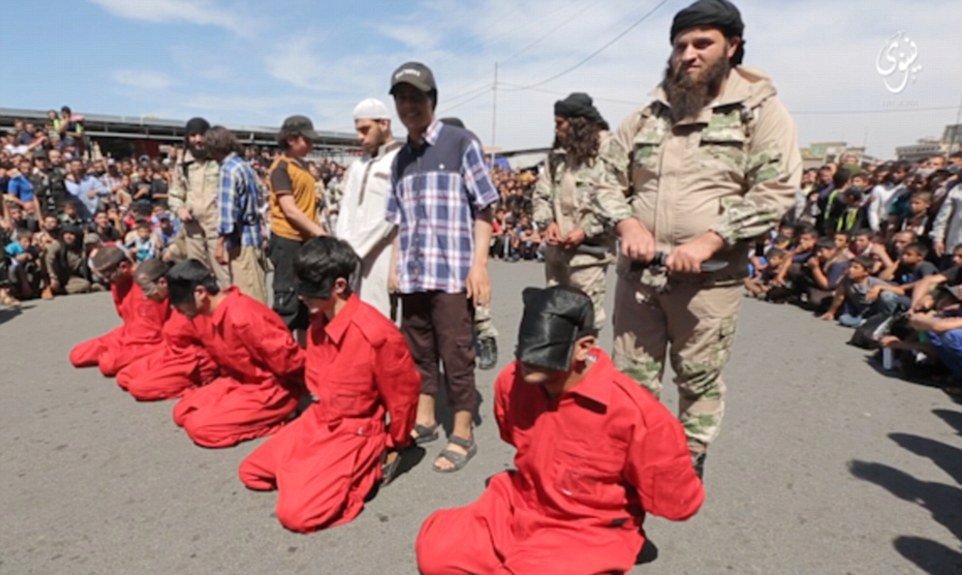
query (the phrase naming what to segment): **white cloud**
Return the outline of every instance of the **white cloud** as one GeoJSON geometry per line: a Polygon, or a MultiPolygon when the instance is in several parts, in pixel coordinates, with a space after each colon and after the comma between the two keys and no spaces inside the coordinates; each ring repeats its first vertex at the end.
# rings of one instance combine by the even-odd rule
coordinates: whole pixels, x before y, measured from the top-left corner
{"type": "Polygon", "coordinates": [[[436,30],[432,27],[426,27],[421,23],[415,23],[403,25],[399,25],[395,23],[389,24],[379,24],[371,27],[378,33],[387,38],[392,39],[405,45],[408,49],[424,51],[435,49],[440,38],[436,30]]]}
{"type": "MultiPolygon", "coordinates": [[[[962,70],[951,56],[962,50],[962,38],[945,22],[962,20],[962,5],[948,0],[931,0],[908,5],[899,0],[879,0],[869,9],[863,4],[821,0],[768,3],[757,0],[739,0],[738,4],[746,22],[747,64],[761,68],[770,75],[788,109],[801,112],[850,110],[909,109],[906,113],[866,114],[796,114],[800,144],[828,140],[846,140],[853,145],[867,144],[870,153],[892,158],[895,147],[928,135],[939,136],[946,124],[955,122],[956,110],[926,111],[929,107],[958,105],[962,70]],[[923,67],[916,83],[894,98],[886,91],[874,67],[876,55],[888,37],[902,29],[917,42],[923,67]]],[[[421,13],[433,31],[450,31],[438,44],[449,52],[437,62],[424,61],[433,67],[440,84],[442,113],[450,95],[492,79],[493,65],[553,29],[557,30],[499,69],[501,82],[523,85],[533,84],[573,65],[630,25],[653,5],[624,1],[562,4],[551,0],[518,3],[507,0],[491,0],[470,10],[471,18],[464,19],[465,10],[421,13]]],[[[518,149],[551,142],[551,108],[553,101],[572,91],[589,91],[610,123],[616,125],[638,104],[645,102],[649,91],[659,80],[669,52],[668,31],[673,13],[688,2],[676,2],[668,5],[585,65],[540,88],[549,92],[500,90],[498,94],[497,146],[518,149]]],[[[452,109],[486,141],[491,138],[492,102],[490,93],[452,109]]],[[[422,6],[422,12],[447,3],[442,2],[422,6]]]]}
{"type": "Polygon", "coordinates": [[[175,22],[186,22],[198,25],[220,27],[239,34],[247,34],[251,32],[251,20],[241,17],[230,7],[219,5],[209,0],[89,0],[117,17],[158,23],[175,22]]]}
{"type": "Polygon", "coordinates": [[[116,83],[122,86],[149,91],[160,91],[167,90],[176,83],[166,74],[159,72],[144,70],[135,70],[125,69],[114,71],[113,78],[116,83]]]}
{"type": "MultiPolygon", "coordinates": [[[[390,103],[387,93],[390,72],[405,60],[420,60],[432,67],[440,87],[439,114],[459,116],[489,145],[492,134],[492,86],[494,62],[509,59],[499,68],[497,146],[510,149],[544,146],[552,140],[552,102],[575,90],[590,92],[607,121],[615,126],[635,107],[648,101],[648,92],[659,81],[669,52],[668,31],[673,14],[689,0],[671,2],[585,65],[534,90],[516,90],[565,70],[613,38],[656,4],[631,0],[527,0],[482,0],[468,6],[457,0],[428,0],[406,4],[403,17],[363,18],[358,13],[327,20],[322,16],[259,13],[257,51],[240,39],[203,48],[204,63],[217,73],[191,72],[195,47],[185,47],[173,58],[186,75],[181,88],[186,116],[193,106],[221,110],[231,122],[275,122],[292,113],[309,113],[320,129],[349,128],[351,107],[365,97],[376,96],[390,103]]],[[[910,113],[830,115],[796,114],[800,143],[842,139],[856,145],[867,142],[870,153],[891,158],[896,145],[911,143],[922,136],[940,135],[944,125],[955,122],[955,110],[927,112],[925,108],[958,104],[962,70],[951,56],[962,50],[962,39],[946,22],[962,21],[962,5],[952,0],[926,0],[907,6],[903,0],[879,0],[869,9],[863,4],[823,0],[772,2],[737,0],[746,23],[747,63],[769,73],[787,107],[793,111],[913,109],[910,113]],[[894,98],[886,92],[873,64],[883,42],[902,28],[918,43],[923,69],[916,83],[894,98]]],[[[154,21],[183,21],[232,29],[244,28],[226,16],[251,7],[242,0],[211,0],[207,2],[92,0],[122,16],[154,21]]]]}

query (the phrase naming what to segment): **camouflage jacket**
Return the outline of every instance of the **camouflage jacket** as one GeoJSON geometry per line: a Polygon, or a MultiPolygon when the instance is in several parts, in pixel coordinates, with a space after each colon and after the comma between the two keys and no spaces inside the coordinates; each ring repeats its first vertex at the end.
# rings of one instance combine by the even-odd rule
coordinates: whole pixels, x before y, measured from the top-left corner
{"type": "Polygon", "coordinates": [[[730,71],[722,94],[695,117],[672,126],[665,93],[659,86],[653,94],[655,101],[631,114],[621,125],[600,156],[605,167],[595,195],[596,214],[611,225],[634,215],[654,236],[657,250],[665,252],[703,233],[713,230],[725,240],[725,248],[714,257],[730,261],[724,275],[744,275],[747,268],[748,242],[770,230],[794,202],[794,191],[799,185],[802,163],[796,140],[796,127],[768,78],[759,71],[739,66],[730,71]]]}
{"type": "Polygon", "coordinates": [[[197,235],[201,233],[209,237],[216,237],[219,214],[217,200],[220,182],[220,168],[218,162],[211,160],[197,160],[186,150],[181,160],[176,163],[171,173],[171,185],[168,193],[170,209],[175,210],[185,206],[195,219],[184,227],[189,235],[197,235]]]}
{"type": "MultiPolygon", "coordinates": [[[[604,170],[603,162],[596,160],[573,169],[567,162],[567,155],[563,149],[556,149],[549,154],[545,168],[540,175],[534,190],[532,200],[533,220],[543,232],[552,222],[557,223],[563,236],[580,227],[586,234],[585,244],[600,247],[608,247],[610,254],[571,254],[573,261],[569,264],[575,266],[612,261],[614,239],[613,230],[609,220],[596,216],[595,185],[602,177],[604,170]]],[[[605,131],[600,133],[601,151],[607,146],[610,133],[605,131]]],[[[607,206],[607,210],[616,210],[619,206],[607,206]]]]}

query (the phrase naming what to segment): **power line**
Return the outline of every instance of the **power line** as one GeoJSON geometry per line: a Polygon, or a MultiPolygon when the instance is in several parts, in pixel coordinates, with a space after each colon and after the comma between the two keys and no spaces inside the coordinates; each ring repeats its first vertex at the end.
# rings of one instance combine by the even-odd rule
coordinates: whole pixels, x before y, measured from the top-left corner
{"type": "Polygon", "coordinates": [[[505,64],[541,42],[568,24],[583,13],[599,4],[600,0],[588,4],[584,7],[573,14],[560,23],[552,27],[544,34],[509,56],[499,61],[500,64],[505,64]]]}
{"type": "MultiPolygon", "coordinates": [[[[567,96],[568,94],[560,91],[531,87],[510,83],[501,82],[500,85],[509,87],[505,91],[513,92],[520,91],[530,91],[548,94],[552,95],[567,96]]],[[[640,105],[643,102],[625,100],[592,95],[592,99],[595,101],[634,106],[640,105]]]]}
{"type": "Polygon", "coordinates": [[[658,4],[631,24],[630,26],[593,52],[572,66],[562,71],[539,82],[526,86],[526,88],[532,88],[541,86],[569,73],[580,67],[594,58],[619,40],[655,13],[659,9],[666,4],[669,0],[661,0],[658,4]]]}
{"type": "Polygon", "coordinates": [[[488,93],[492,88],[492,84],[489,82],[475,89],[463,92],[456,96],[449,98],[445,98],[444,100],[447,110],[453,106],[459,106],[464,103],[471,101],[482,95],[488,93]],[[457,100],[463,100],[460,102],[457,100]]]}
{"type": "MultiPolygon", "coordinates": [[[[531,42],[506,58],[500,61],[501,63],[509,61],[520,55],[545,39],[562,27],[566,25],[589,9],[600,3],[601,0],[590,2],[558,25],[554,26],[546,33],[537,39],[531,42]]],[[[518,25],[503,31],[499,34],[476,46],[475,50],[480,51],[480,49],[526,26],[528,24],[522,20],[518,25]]],[[[456,100],[463,96],[476,93],[476,91],[480,86],[486,89],[491,86],[490,82],[484,82],[458,92],[455,95],[445,99],[448,101],[456,100]]],[[[502,16],[502,20],[506,20],[514,17],[512,11],[502,16]]]]}
{"type": "Polygon", "coordinates": [[[439,116],[464,105],[477,99],[488,94],[489,90],[493,87],[489,85],[490,86],[485,87],[485,90],[477,94],[472,97],[455,104],[446,107],[441,111],[436,114],[439,116]]]}
{"type": "Polygon", "coordinates": [[[491,85],[491,82],[486,80],[486,81],[479,83],[474,84],[473,87],[465,89],[459,92],[452,96],[445,96],[445,101],[457,100],[465,96],[476,93],[479,90],[485,89],[490,89],[491,85]]]}

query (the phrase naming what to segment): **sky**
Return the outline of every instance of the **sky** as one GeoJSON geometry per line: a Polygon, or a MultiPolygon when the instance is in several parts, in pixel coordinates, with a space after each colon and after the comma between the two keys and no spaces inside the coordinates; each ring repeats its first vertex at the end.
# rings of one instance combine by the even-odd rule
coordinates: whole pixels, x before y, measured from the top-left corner
{"type": "MultiPolygon", "coordinates": [[[[404,61],[419,60],[433,69],[439,86],[438,116],[458,116],[488,145],[507,150],[543,147],[552,142],[553,103],[573,91],[587,92],[613,127],[644,102],[662,75],[669,53],[668,33],[673,15],[691,0],[384,0],[380,1],[244,0],[48,0],[7,3],[0,73],[7,81],[0,98],[2,108],[48,109],[70,104],[75,112],[182,119],[201,114],[215,124],[275,126],[292,113],[310,116],[319,130],[352,131],[352,107],[366,97],[379,97],[394,111],[388,91],[391,72],[404,61]]],[[[945,125],[956,123],[962,101],[962,33],[962,3],[957,0],[882,0],[851,2],[836,0],[739,0],[747,39],[745,64],[766,72],[797,123],[799,143],[846,141],[884,159],[894,157],[895,147],[942,134],[945,125]],[[916,54],[905,73],[891,67],[908,52],[916,54]]],[[[402,137],[405,129],[395,120],[395,134],[402,137]]]]}

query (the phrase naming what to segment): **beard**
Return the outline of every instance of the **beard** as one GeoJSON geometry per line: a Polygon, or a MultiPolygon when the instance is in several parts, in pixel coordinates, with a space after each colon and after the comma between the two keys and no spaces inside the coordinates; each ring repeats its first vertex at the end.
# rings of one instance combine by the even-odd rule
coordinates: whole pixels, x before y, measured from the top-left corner
{"type": "Polygon", "coordinates": [[[721,58],[703,70],[702,74],[696,79],[680,68],[676,71],[672,71],[672,65],[670,60],[665,72],[662,86],[665,91],[670,108],[669,114],[673,123],[677,123],[682,120],[697,117],[701,110],[706,106],[717,96],[722,84],[727,77],[731,68],[728,58],[721,58]]]}
{"type": "Polygon", "coordinates": [[[208,156],[206,148],[202,146],[196,147],[188,143],[186,147],[191,154],[192,157],[196,160],[202,161],[206,160],[208,156]]]}

